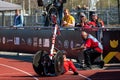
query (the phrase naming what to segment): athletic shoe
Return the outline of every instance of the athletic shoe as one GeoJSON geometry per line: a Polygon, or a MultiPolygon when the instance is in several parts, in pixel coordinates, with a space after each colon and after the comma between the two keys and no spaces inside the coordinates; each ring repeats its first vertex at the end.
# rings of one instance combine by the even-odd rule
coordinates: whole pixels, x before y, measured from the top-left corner
{"type": "Polygon", "coordinates": [[[79,73],[78,72],[74,72],[73,76],[74,75],[78,75],[79,73]]]}
{"type": "Polygon", "coordinates": [[[103,68],[104,66],[104,61],[100,61],[99,63],[101,64],[99,64],[100,68],[103,68]]]}

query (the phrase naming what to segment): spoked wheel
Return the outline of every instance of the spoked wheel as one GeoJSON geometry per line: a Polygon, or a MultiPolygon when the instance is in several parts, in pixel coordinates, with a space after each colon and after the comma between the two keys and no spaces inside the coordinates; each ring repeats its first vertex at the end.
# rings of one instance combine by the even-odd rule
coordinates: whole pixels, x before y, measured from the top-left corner
{"type": "Polygon", "coordinates": [[[54,57],[54,61],[55,73],[56,75],[60,75],[63,71],[63,53],[61,51],[57,51],[57,53],[54,57]]]}
{"type": "Polygon", "coordinates": [[[51,5],[48,11],[48,20],[50,24],[53,24],[58,23],[59,17],[58,18],[59,15],[56,7],[52,5],[51,5]]]}

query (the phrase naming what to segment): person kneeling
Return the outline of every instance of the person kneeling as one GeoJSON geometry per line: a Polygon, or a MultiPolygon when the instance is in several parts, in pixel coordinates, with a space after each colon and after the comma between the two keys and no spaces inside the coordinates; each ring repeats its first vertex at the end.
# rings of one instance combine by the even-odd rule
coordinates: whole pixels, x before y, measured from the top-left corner
{"type": "Polygon", "coordinates": [[[83,51],[85,62],[86,67],[91,69],[91,65],[96,64],[100,66],[100,68],[103,68],[104,64],[104,61],[103,60],[95,61],[96,58],[100,57],[103,52],[103,48],[102,45],[95,37],[88,33],[84,31],[81,31],[81,36],[83,40],[83,44],[79,47],[71,49],[74,50],[83,50],[83,51]]]}

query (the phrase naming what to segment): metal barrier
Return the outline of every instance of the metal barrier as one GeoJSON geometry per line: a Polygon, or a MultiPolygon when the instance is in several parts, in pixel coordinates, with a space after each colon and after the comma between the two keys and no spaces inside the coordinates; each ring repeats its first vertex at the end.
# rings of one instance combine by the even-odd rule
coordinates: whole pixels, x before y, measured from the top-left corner
{"type": "MultiPolygon", "coordinates": [[[[95,12],[99,14],[97,15],[104,21],[105,25],[115,24],[119,24],[119,20],[118,13],[115,9],[115,11],[113,10],[99,10],[95,12]]],[[[37,12],[33,15],[29,16],[24,16],[24,22],[25,26],[38,26],[36,25],[43,26],[44,25],[46,16],[45,15],[45,11],[44,13],[42,12],[37,12]]],[[[13,25],[13,17],[15,16],[11,15],[5,15],[5,26],[13,25]]],[[[79,17],[78,14],[79,12],[80,14],[80,11],[71,11],[71,13],[74,17],[76,21],[77,24],[79,21],[80,21],[78,17],[79,17]]],[[[88,10],[87,11],[83,11],[81,12],[86,12],[85,13],[88,19],[90,18],[90,14],[89,16],[90,12],[88,10]]],[[[0,25],[2,25],[2,17],[0,13],[0,25]]]]}

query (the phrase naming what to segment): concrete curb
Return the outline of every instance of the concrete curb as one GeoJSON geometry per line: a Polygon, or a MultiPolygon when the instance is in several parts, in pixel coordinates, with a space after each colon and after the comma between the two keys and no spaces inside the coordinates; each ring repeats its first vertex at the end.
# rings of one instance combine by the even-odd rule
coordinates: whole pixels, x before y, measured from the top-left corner
{"type": "Polygon", "coordinates": [[[4,55],[15,56],[34,56],[34,54],[24,53],[11,52],[8,52],[0,51],[0,55],[4,55]]]}

